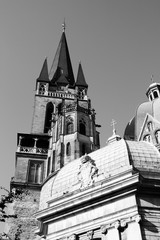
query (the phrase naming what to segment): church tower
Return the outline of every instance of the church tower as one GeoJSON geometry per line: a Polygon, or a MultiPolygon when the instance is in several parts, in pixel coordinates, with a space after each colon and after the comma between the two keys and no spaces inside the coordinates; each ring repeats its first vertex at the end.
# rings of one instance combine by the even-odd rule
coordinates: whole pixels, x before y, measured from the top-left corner
{"type": "MultiPolygon", "coordinates": [[[[28,228],[33,229],[36,225],[36,221],[31,221],[33,213],[38,210],[40,192],[43,184],[51,175],[56,175],[59,170],[60,169],[69,162],[74,160],[99,148],[99,134],[96,130],[95,115],[95,111],[91,105],[91,101],[87,95],[88,89],[88,85],[85,79],[81,63],[79,63],[78,71],[76,81],[73,73],[71,61],[65,33],[65,27],[64,25],[62,34],[50,71],[48,69],[47,59],[45,59],[42,69],[36,83],[33,117],[30,134],[18,133],[17,143],[15,175],[11,182],[11,189],[16,188],[24,188],[30,191],[30,196],[27,201],[25,198],[25,209],[27,209],[27,214],[23,213],[22,220],[25,214],[28,228]]],[[[18,224],[15,219],[13,224],[12,220],[9,225],[10,233],[14,232],[18,224]]],[[[16,212],[20,206],[15,204],[14,207],[16,212]]],[[[22,210],[24,213],[24,205],[22,204],[22,210]]],[[[23,229],[24,240],[26,236],[23,229]]]]}

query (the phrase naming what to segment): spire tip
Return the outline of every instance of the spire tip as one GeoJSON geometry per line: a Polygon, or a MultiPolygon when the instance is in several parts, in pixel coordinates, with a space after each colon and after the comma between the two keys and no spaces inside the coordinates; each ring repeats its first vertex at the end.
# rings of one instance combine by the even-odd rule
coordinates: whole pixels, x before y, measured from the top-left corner
{"type": "Polygon", "coordinates": [[[62,31],[65,32],[66,27],[65,18],[64,19],[64,20],[62,24],[62,31]]]}

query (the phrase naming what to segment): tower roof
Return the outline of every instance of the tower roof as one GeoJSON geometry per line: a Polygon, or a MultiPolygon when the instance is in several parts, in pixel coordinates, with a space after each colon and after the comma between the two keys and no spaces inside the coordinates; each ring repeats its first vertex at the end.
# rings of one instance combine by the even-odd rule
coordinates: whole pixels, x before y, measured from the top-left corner
{"type": "Polygon", "coordinates": [[[47,58],[46,58],[43,64],[40,74],[38,78],[38,80],[43,81],[49,81],[48,69],[47,58]]]}
{"type": "Polygon", "coordinates": [[[83,72],[81,63],[79,63],[78,74],[77,75],[76,86],[79,86],[86,87],[87,89],[88,85],[85,80],[84,73],[83,72]]]}
{"type": "Polygon", "coordinates": [[[66,39],[65,32],[63,32],[57,49],[52,65],[50,70],[49,77],[52,83],[55,83],[59,78],[62,74],[63,72],[63,74],[66,78],[71,86],[73,86],[75,83],[74,76],[72,68],[71,59],[70,61],[70,56],[66,39]]]}

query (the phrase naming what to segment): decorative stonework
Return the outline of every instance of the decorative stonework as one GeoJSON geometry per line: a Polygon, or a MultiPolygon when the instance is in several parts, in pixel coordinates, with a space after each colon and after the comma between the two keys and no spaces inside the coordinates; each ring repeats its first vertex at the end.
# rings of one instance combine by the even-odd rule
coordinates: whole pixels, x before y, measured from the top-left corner
{"type": "Polygon", "coordinates": [[[88,232],[87,233],[87,238],[88,240],[92,240],[93,239],[94,231],[92,230],[88,232]]]}
{"type": "Polygon", "coordinates": [[[129,217],[125,219],[121,219],[114,222],[112,222],[108,224],[104,224],[100,226],[101,233],[103,234],[107,234],[109,228],[115,228],[121,232],[122,232],[128,227],[128,223],[130,222],[134,222],[135,221],[136,223],[140,223],[141,219],[141,217],[138,213],[137,215],[129,217]]]}
{"type": "Polygon", "coordinates": [[[73,119],[69,114],[66,118],[66,123],[72,123],[73,121],[73,119]]]}
{"type": "Polygon", "coordinates": [[[71,236],[67,237],[67,240],[76,240],[76,234],[72,234],[71,236]]]}
{"type": "Polygon", "coordinates": [[[140,223],[141,219],[141,216],[138,214],[136,215],[133,217],[132,216],[132,220],[138,222],[136,223],[140,223]]]}
{"type": "Polygon", "coordinates": [[[103,234],[107,234],[108,229],[107,231],[108,226],[107,225],[103,225],[99,228],[101,229],[101,233],[103,234]]]}
{"type": "Polygon", "coordinates": [[[85,188],[89,186],[92,186],[94,183],[94,177],[97,176],[98,172],[98,168],[96,166],[95,162],[90,156],[86,155],[85,155],[81,157],[81,163],[79,167],[78,178],[78,179],[81,183],[80,187],[81,189],[85,188]]]}

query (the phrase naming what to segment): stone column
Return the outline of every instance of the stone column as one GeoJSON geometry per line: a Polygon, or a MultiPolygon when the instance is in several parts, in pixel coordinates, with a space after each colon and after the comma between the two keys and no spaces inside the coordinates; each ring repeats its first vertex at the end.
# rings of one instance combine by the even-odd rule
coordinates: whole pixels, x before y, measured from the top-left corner
{"type": "Polygon", "coordinates": [[[17,148],[17,152],[21,151],[20,150],[21,144],[21,140],[24,138],[21,136],[19,136],[19,140],[17,148]]]}
{"type": "Polygon", "coordinates": [[[111,228],[108,229],[107,238],[107,240],[114,240],[112,239],[116,240],[120,240],[119,229],[120,225],[120,221],[117,221],[113,224],[112,224],[111,228]]]}
{"type": "Polygon", "coordinates": [[[37,149],[37,143],[38,139],[36,138],[34,139],[35,143],[34,141],[34,147],[33,152],[36,153],[37,149]]]}

